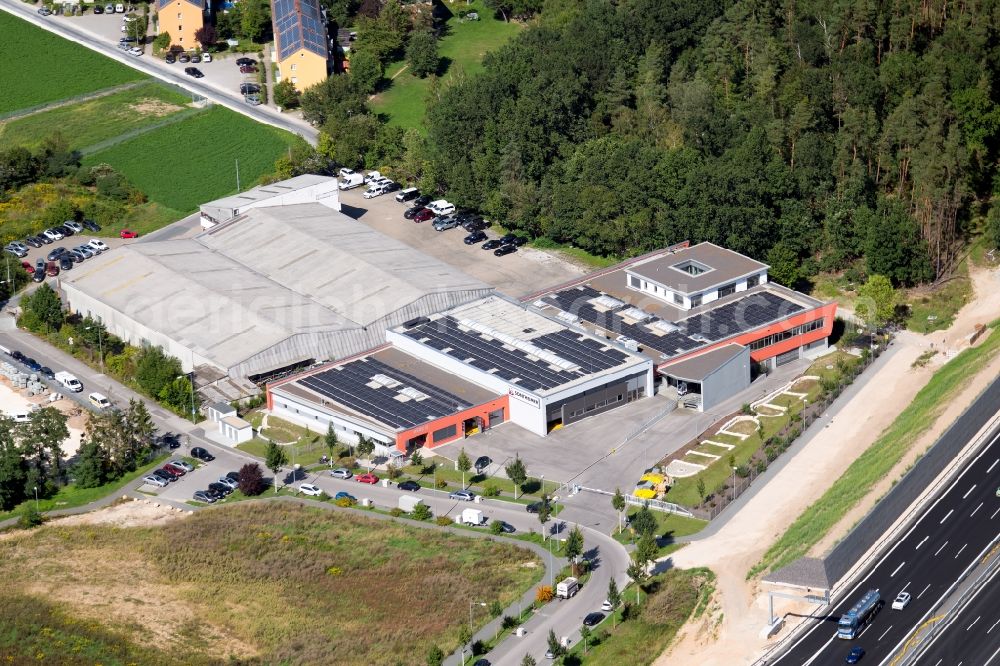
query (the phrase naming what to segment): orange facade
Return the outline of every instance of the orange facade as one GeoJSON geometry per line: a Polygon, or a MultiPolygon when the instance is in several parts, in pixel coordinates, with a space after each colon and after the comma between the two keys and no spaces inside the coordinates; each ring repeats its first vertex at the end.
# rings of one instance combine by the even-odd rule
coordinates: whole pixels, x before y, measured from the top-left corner
{"type": "Polygon", "coordinates": [[[408,451],[408,444],[411,440],[423,436],[427,437],[421,447],[428,449],[462,438],[466,437],[464,422],[477,417],[484,423],[489,424],[489,413],[502,409],[505,421],[509,419],[508,395],[502,395],[495,399],[482,404],[401,432],[396,435],[396,448],[403,452],[408,451]],[[435,432],[453,427],[455,431],[454,436],[435,441],[433,436],[435,432]]]}

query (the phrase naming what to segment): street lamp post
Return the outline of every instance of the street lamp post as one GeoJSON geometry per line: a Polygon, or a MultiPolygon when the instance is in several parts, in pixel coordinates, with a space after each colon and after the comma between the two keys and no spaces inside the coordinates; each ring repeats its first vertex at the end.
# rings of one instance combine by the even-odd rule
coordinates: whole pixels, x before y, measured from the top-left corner
{"type": "Polygon", "coordinates": [[[33,487],[35,497],[36,511],[37,512],[39,511],[38,498],[38,490],[37,485],[33,487]]]}
{"type": "Polygon", "coordinates": [[[736,498],[736,474],[737,468],[738,467],[734,466],[732,467],[733,471],[733,488],[732,501],[734,502],[736,498]]]}
{"type": "MultiPolygon", "coordinates": [[[[469,601],[469,628],[470,642],[473,631],[473,607],[477,605],[482,607],[486,607],[488,605],[484,602],[476,601],[469,601]]],[[[465,660],[465,653],[466,647],[464,644],[462,647],[462,662],[464,666],[465,660]]]]}

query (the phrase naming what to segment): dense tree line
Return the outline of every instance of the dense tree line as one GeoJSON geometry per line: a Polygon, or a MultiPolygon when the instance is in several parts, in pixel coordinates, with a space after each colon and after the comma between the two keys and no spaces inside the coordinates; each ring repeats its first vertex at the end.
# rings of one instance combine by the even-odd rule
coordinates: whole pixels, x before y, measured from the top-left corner
{"type": "Polygon", "coordinates": [[[79,459],[74,469],[76,486],[84,488],[98,487],[135,470],[149,459],[156,429],[144,402],[130,399],[127,409],[90,415],[78,455],[79,459]]]}
{"type": "Polygon", "coordinates": [[[68,434],[65,415],[50,406],[31,412],[28,422],[17,423],[5,416],[0,416],[0,509],[9,510],[26,499],[35,497],[36,490],[40,499],[50,497],[65,480],[62,445],[68,434]]]}
{"type": "Polygon", "coordinates": [[[641,0],[566,2],[546,2],[541,23],[486,59],[486,73],[449,87],[430,111],[427,151],[438,185],[461,203],[476,206],[517,228],[603,254],[628,255],[683,239],[716,241],[772,263],[786,283],[822,269],[838,269],[864,257],[867,270],[908,285],[947,273],[954,265],[971,219],[982,213],[992,194],[1000,113],[995,103],[997,2],[801,2],[641,0]]]}

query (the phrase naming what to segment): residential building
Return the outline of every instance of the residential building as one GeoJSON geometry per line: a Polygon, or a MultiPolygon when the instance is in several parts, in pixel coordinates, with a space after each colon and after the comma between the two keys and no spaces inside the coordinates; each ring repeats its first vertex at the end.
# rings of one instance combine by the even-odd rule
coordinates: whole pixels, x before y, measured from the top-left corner
{"type": "Polygon", "coordinates": [[[272,0],[272,18],[275,41],[272,57],[278,68],[278,81],[289,79],[300,92],[324,80],[329,72],[330,60],[329,41],[324,17],[318,0],[272,0]]]}
{"type": "Polygon", "coordinates": [[[204,26],[207,7],[205,0],[157,0],[156,4],[157,14],[157,30],[159,35],[165,32],[169,33],[171,40],[171,46],[180,47],[186,50],[192,50],[200,47],[195,35],[204,26]]]}

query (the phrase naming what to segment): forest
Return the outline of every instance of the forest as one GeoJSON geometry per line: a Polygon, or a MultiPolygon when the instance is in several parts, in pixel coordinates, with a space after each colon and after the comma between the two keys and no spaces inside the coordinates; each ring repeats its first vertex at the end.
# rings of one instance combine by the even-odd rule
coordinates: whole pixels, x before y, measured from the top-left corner
{"type": "MultiPolygon", "coordinates": [[[[393,166],[397,173],[527,235],[581,248],[596,255],[624,257],[683,240],[716,242],[770,263],[775,280],[791,285],[824,271],[853,270],[888,276],[897,287],[932,282],[952,274],[974,234],[1000,235],[1000,212],[990,206],[997,183],[997,40],[1000,0],[546,0],[516,40],[486,56],[483,74],[439,82],[429,103],[426,136],[389,131],[364,108],[364,95],[338,95],[316,122],[328,130],[320,148],[339,163],[352,156],[359,166],[393,166]],[[353,112],[349,124],[364,124],[366,138],[344,142],[343,122],[353,112]]],[[[513,4],[493,2],[499,14],[513,4]]]]}

